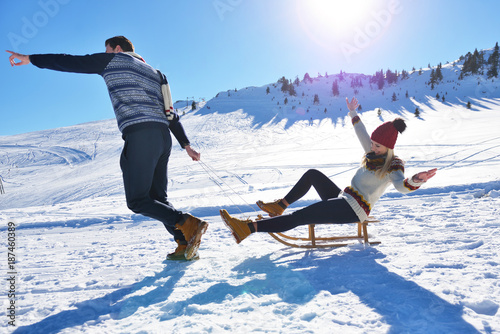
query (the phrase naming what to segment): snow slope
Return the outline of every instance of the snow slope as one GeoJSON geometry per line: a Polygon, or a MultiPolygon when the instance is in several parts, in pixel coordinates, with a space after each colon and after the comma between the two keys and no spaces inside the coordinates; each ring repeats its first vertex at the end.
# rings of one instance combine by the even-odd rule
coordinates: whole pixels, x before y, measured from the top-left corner
{"type": "MultiPolygon", "coordinates": [[[[366,83],[356,94],[363,108],[361,116],[369,131],[384,121],[403,116],[409,128],[398,140],[395,152],[406,161],[406,174],[437,167],[438,175],[417,192],[402,196],[391,187],[372,212],[382,222],[369,227],[370,237],[383,243],[368,248],[360,244],[338,249],[301,250],[284,247],[266,234],[253,235],[237,246],[217,214],[221,207],[242,218],[257,216],[255,201],[281,198],[308,168],[318,168],[342,187],[349,184],[363,153],[346,114],[345,97],[355,94],[348,79],[340,85],[340,97],[332,97],[331,86],[335,76],[317,78],[311,83],[301,83],[285,107],[279,85],[252,88],[221,93],[193,112],[179,105],[182,121],[195,147],[202,153],[203,164],[193,161],[175,144],[169,167],[169,198],[178,209],[197,215],[211,223],[200,249],[201,260],[190,262],[166,262],[165,255],[176,247],[160,223],[130,212],[126,207],[118,162],[122,143],[114,120],[0,138],[0,173],[6,194],[0,194],[0,211],[4,276],[7,280],[7,221],[16,223],[16,328],[9,326],[5,315],[0,323],[2,332],[29,333],[390,333],[500,333],[499,229],[500,159],[500,93],[498,79],[488,80],[481,76],[457,80],[459,65],[444,65],[445,80],[432,91],[426,84],[428,71],[384,89],[384,93],[366,83]],[[320,105],[312,104],[313,94],[319,94],[320,105]],[[444,102],[435,98],[437,92],[447,97],[444,102]],[[398,101],[391,101],[392,92],[399,94],[398,101]],[[417,105],[421,113],[419,118],[413,114],[417,105]]],[[[345,233],[355,226],[319,226],[318,233],[345,233]]],[[[288,210],[295,210],[319,200],[313,190],[288,210]]],[[[4,283],[1,295],[3,310],[9,306],[8,288],[4,283]]],[[[293,232],[305,234],[305,226],[293,232]]]]}

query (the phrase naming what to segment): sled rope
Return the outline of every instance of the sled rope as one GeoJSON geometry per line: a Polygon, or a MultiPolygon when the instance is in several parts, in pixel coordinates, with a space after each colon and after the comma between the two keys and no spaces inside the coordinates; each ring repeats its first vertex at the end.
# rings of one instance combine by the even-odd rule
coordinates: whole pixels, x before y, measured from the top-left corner
{"type": "Polygon", "coordinates": [[[241,195],[236,192],[233,188],[226,183],[224,181],[215,171],[213,168],[201,160],[199,160],[200,165],[209,176],[214,182],[220,188],[223,193],[240,212],[243,216],[244,213],[238,204],[235,203],[233,199],[227,192],[223,187],[224,185],[228,188],[245,203],[245,205],[249,207],[257,214],[259,213],[247,202],[243,199],[241,195]]]}

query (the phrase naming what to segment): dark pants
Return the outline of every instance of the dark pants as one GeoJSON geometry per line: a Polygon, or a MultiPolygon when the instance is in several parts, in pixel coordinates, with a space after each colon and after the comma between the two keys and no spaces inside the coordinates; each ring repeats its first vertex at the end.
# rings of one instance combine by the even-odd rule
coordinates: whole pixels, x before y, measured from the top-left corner
{"type": "Polygon", "coordinates": [[[142,123],[125,129],[123,134],[123,138],[125,142],[120,161],[123,176],[126,199],[128,208],[136,213],[161,221],[169,232],[173,235],[175,240],[186,241],[181,231],[175,229],[175,224],[182,218],[182,212],[176,210],[167,199],[167,167],[172,145],[171,135],[167,125],[159,123],[142,123]]]}
{"type": "Polygon", "coordinates": [[[285,197],[288,203],[291,204],[299,199],[307,193],[311,187],[314,187],[322,200],[307,207],[296,211],[289,215],[284,215],[262,220],[257,222],[257,231],[262,232],[283,232],[294,228],[301,225],[335,223],[337,224],[358,222],[360,220],[344,198],[337,198],[341,190],[326,176],[317,170],[311,169],[306,172],[292,189],[285,197]]]}
{"type": "Polygon", "coordinates": [[[338,197],[341,191],[341,189],[337,187],[333,181],[332,181],[325,175],[319,171],[314,169],[311,169],[306,172],[296,184],[285,197],[284,197],[289,204],[296,202],[297,200],[301,198],[310,190],[311,186],[314,187],[321,199],[324,201],[329,199],[338,197]]]}

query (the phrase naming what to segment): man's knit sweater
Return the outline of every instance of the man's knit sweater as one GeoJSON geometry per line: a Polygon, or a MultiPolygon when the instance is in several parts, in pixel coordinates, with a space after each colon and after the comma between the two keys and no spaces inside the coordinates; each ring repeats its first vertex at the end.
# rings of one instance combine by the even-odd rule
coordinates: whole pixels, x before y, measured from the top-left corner
{"type": "MultiPolygon", "coordinates": [[[[404,173],[404,162],[396,156],[392,161],[389,171],[383,178],[379,178],[374,172],[383,165],[384,159],[378,159],[369,159],[365,165],[358,169],[351,182],[351,186],[347,187],[340,196],[345,198],[356,214],[361,221],[366,220],[375,203],[376,203],[391,183],[396,189],[402,193],[408,193],[419,188],[425,182],[417,182],[410,178],[405,178],[404,173]]],[[[371,139],[366,129],[358,115],[352,119],[354,128],[363,148],[367,154],[371,151],[371,139]]]]}
{"type": "Polygon", "coordinates": [[[51,54],[31,55],[30,60],[33,65],[43,68],[66,72],[98,74],[103,77],[107,86],[117,121],[119,130],[122,132],[134,125],[144,124],[149,122],[166,124],[183,147],[190,144],[177,115],[172,121],[168,121],[164,111],[164,105],[161,87],[161,79],[157,71],[136,56],[125,53],[98,53],[89,55],[79,56],[60,54],[51,54]]]}

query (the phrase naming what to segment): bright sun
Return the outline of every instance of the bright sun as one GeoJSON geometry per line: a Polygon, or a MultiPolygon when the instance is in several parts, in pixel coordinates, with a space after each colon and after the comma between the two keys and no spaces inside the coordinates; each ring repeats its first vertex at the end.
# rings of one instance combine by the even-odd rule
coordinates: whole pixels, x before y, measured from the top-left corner
{"type": "Polygon", "coordinates": [[[324,47],[329,48],[334,44],[347,37],[356,27],[362,28],[364,22],[369,20],[371,13],[375,10],[376,6],[381,1],[371,0],[297,0],[296,3],[297,14],[302,27],[312,40],[324,47]]]}

